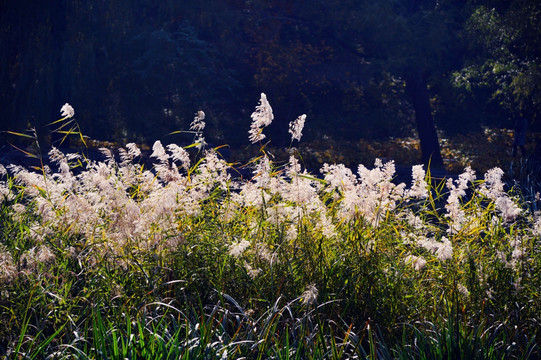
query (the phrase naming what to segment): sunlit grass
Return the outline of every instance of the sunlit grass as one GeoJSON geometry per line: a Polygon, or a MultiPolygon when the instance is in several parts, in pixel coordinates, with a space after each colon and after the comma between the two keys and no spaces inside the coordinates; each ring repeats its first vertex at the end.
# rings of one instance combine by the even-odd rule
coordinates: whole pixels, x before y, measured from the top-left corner
{"type": "MultiPolygon", "coordinates": [[[[316,174],[305,171],[297,155],[269,155],[266,145],[260,144],[241,172],[250,176],[236,177],[233,165],[222,159],[217,151],[193,144],[183,147],[154,143],[150,159],[144,159],[138,147],[129,143],[115,154],[104,148],[102,160],[90,160],[80,154],[64,154],[54,148],[48,153],[52,163],[33,170],[15,166],[0,169],[0,294],[0,350],[5,358],[271,359],[417,358],[536,358],[541,317],[541,257],[540,252],[541,218],[517,187],[509,187],[504,181],[504,172],[495,167],[479,177],[470,167],[454,178],[439,180],[430,176],[430,169],[414,165],[410,184],[396,184],[394,162],[377,160],[371,168],[360,165],[354,171],[341,164],[324,164],[316,174]]],[[[254,127],[254,137],[261,138],[262,127],[254,127]]]]}

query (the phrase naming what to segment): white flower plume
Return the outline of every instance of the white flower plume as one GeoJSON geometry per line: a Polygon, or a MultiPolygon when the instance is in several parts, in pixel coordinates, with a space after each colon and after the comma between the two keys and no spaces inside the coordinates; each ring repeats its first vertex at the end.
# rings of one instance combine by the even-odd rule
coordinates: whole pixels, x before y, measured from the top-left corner
{"type": "Polygon", "coordinates": [[[190,166],[190,160],[188,152],[183,148],[182,147],[175,144],[171,144],[167,145],[167,150],[171,151],[173,161],[179,161],[181,162],[183,167],[187,170],[189,170],[190,166]]]}
{"type": "Polygon", "coordinates": [[[307,114],[303,114],[293,121],[289,123],[289,132],[292,136],[292,141],[295,140],[299,141],[302,136],[302,131],[305,123],[306,115],[307,114]]]}
{"type": "Polygon", "coordinates": [[[69,103],[65,103],[62,107],[60,111],[61,111],[61,116],[67,118],[72,118],[74,115],[74,109],[69,103]]]}
{"type": "Polygon", "coordinates": [[[194,118],[194,119],[190,125],[190,130],[198,131],[202,131],[205,127],[205,123],[204,121],[205,117],[205,113],[201,110],[199,110],[194,118]]]}
{"type": "Polygon", "coordinates": [[[274,119],[272,109],[269,103],[265,94],[261,92],[260,102],[255,111],[251,114],[252,122],[251,127],[249,133],[249,139],[252,144],[262,140],[266,137],[262,132],[263,128],[271,124],[273,117],[274,119]]]}
{"type": "Polygon", "coordinates": [[[317,303],[318,290],[315,285],[316,284],[309,284],[304,291],[301,296],[303,305],[307,305],[309,306],[317,303]]]}

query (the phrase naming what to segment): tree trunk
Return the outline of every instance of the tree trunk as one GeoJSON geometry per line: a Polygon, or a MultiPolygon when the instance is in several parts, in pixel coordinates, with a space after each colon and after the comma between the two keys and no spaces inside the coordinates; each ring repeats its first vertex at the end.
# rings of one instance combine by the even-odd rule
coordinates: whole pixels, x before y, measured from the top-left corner
{"type": "Polygon", "coordinates": [[[417,127],[422,153],[422,160],[424,164],[429,164],[433,167],[443,167],[443,161],[441,155],[437,132],[431,112],[430,103],[426,80],[419,69],[417,69],[409,74],[406,79],[406,88],[410,97],[415,113],[417,127]]]}

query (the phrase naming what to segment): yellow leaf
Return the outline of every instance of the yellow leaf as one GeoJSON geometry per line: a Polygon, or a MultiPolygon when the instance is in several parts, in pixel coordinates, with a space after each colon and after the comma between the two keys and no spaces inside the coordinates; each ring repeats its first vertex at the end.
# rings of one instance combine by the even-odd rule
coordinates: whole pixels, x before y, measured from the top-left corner
{"type": "Polygon", "coordinates": [[[40,158],[37,155],[30,153],[24,150],[19,148],[16,146],[12,144],[10,144],[11,146],[20,151],[26,155],[33,158],[40,158]]]}
{"type": "Polygon", "coordinates": [[[35,139],[35,137],[33,136],[22,133],[15,132],[11,131],[5,131],[5,132],[13,135],[25,137],[33,139],[35,139]]]}

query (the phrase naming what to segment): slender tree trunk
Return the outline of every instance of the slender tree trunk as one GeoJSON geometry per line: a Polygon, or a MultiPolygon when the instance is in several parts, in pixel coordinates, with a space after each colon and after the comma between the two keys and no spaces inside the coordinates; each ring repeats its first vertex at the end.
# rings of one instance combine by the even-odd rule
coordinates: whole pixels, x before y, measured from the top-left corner
{"type": "Polygon", "coordinates": [[[533,153],[532,155],[531,153],[531,158],[534,159],[538,160],[538,161],[541,166],[541,140],[537,140],[536,143],[533,153]]]}
{"type": "Polygon", "coordinates": [[[443,165],[438,138],[433,118],[431,113],[430,102],[426,80],[419,69],[409,74],[406,80],[406,87],[414,108],[418,133],[422,152],[422,160],[424,164],[429,164],[433,167],[442,167],[443,165]]]}

